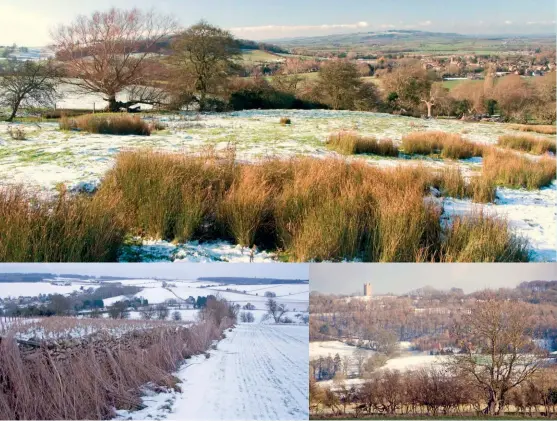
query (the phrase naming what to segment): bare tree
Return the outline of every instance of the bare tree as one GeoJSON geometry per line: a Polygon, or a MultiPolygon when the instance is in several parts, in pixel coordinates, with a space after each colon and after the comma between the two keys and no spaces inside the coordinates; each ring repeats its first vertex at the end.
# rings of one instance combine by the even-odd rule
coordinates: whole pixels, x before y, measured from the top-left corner
{"type": "Polygon", "coordinates": [[[127,304],[122,301],[118,301],[113,304],[113,305],[108,307],[108,312],[109,316],[113,319],[127,319],[129,315],[128,308],[127,304]]]}
{"type": "Polygon", "coordinates": [[[42,63],[9,61],[5,68],[0,73],[0,105],[11,109],[11,114],[6,121],[11,121],[15,118],[20,107],[25,106],[31,107],[44,106],[54,106],[57,96],[56,87],[58,79],[58,71],[51,61],[42,63]]]}
{"type": "Polygon", "coordinates": [[[487,301],[480,302],[472,309],[472,313],[464,317],[462,325],[456,328],[457,335],[460,339],[460,346],[467,352],[450,357],[448,363],[449,367],[456,373],[464,378],[469,378],[481,389],[485,392],[488,404],[487,410],[490,415],[503,415],[510,391],[532,377],[540,367],[541,356],[527,332],[531,326],[529,308],[523,303],[504,301],[487,301]],[[472,337],[472,342],[465,342],[472,337]]]}
{"type": "Polygon", "coordinates": [[[277,301],[272,298],[269,298],[266,303],[267,310],[267,314],[271,317],[272,317],[275,323],[280,323],[283,315],[288,311],[287,307],[283,304],[278,304],[277,301]]]}
{"type": "Polygon", "coordinates": [[[153,72],[153,67],[157,68],[157,62],[149,59],[177,29],[177,23],[172,17],[159,15],[153,12],[143,12],[137,9],[121,10],[114,8],[106,12],[95,12],[89,17],[81,15],[72,23],[58,27],[52,34],[55,44],[58,59],[64,62],[69,77],[67,82],[76,85],[84,91],[103,95],[110,111],[115,111],[138,103],[157,104],[163,102],[163,92],[157,84],[153,72]],[[119,102],[116,95],[123,93],[126,89],[130,89],[127,102],[119,102]]]}
{"type": "Polygon", "coordinates": [[[166,320],[169,314],[169,309],[166,305],[162,304],[158,304],[156,307],[156,311],[157,319],[160,320],[166,320]]]}
{"type": "Polygon", "coordinates": [[[364,350],[360,348],[357,348],[353,353],[353,357],[356,362],[358,371],[358,377],[362,377],[363,374],[364,364],[367,358],[368,353],[364,350]]]}
{"type": "Polygon", "coordinates": [[[150,320],[154,318],[156,315],[156,308],[153,306],[148,306],[140,308],[139,312],[140,312],[142,318],[146,320],[150,320]]]}
{"type": "Polygon", "coordinates": [[[174,321],[178,321],[182,320],[182,316],[180,312],[181,311],[175,310],[172,314],[172,318],[174,321]]]}
{"type": "Polygon", "coordinates": [[[184,92],[195,94],[200,110],[205,110],[207,106],[207,96],[218,92],[223,87],[229,76],[234,73],[237,66],[235,60],[239,58],[241,51],[236,40],[228,31],[201,21],[180,34],[173,42],[173,62],[176,70],[174,78],[175,89],[184,96],[184,92]]]}

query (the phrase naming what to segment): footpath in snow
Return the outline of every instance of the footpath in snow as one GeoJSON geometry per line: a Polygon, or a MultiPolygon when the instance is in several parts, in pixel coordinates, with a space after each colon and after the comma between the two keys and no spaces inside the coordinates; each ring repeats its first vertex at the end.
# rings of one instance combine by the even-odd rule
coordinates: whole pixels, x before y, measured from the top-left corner
{"type": "Polygon", "coordinates": [[[144,398],[145,409],[136,412],[118,411],[118,419],[218,420],[308,420],[308,327],[297,325],[239,324],[232,332],[226,331],[227,337],[218,343],[217,350],[210,350],[210,358],[200,355],[187,361],[177,374],[181,381],[181,393],[176,392],[153,394],[144,398]]]}

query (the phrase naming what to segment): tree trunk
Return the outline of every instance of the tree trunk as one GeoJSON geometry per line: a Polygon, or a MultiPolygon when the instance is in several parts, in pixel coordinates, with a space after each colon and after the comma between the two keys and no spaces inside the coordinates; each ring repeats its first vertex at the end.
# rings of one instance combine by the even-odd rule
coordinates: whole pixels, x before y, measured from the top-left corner
{"type": "Polygon", "coordinates": [[[199,105],[199,111],[205,111],[206,105],[206,93],[203,91],[202,90],[200,94],[199,105]]]}
{"type": "Polygon", "coordinates": [[[15,103],[11,114],[7,120],[8,122],[12,122],[13,120],[16,116],[17,112],[19,108],[20,102],[16,102],[18,103],[15,103]]]}
{"type": "Polygon", "coordinates": [[[108,109],[110,112],[118,112],[119,110],[119,104],[117,100],[116,99],[115,94],[114,96],[110,96],[108,100],[109,104],[108,109]]]}
{"type": "Polygon", "coordinates": [[[427,115],[428,119],[431,118],[432,118],[432,109],[433,103],[429,102],[426,102],[427,110],[427,115]]]}

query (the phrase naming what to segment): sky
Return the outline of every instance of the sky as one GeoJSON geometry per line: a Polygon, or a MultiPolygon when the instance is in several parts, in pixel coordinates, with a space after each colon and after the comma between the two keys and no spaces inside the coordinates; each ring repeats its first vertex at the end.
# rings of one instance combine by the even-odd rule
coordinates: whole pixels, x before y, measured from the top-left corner
{"type": "Polygon", "coordinates": [[[258,40],[305,36],[374,31],[389,29],[412,29],[469,34],[546,34],[555,32],[556,0],[537,0],[533,2],[522,0],[450,0],[441,2],[437,0],[399,0],[395,1],[375,0],[285,0],[277,1],[243,0],[100,0],[90,1],[61,0],[0,0],[0,45],[10,45],[14,43],[30,47],[47,45],[51,42],[49,32],[60,23],[70,22],[79,14],[87,15],[98,10],[106,10],[112,7],[127,9],[135,7],[145,10],[153,9],[161,13],[174,16],[184,28],[202,19],[231,30],[237,37],[258,40]]]}
{"type": "Polygon", "coordinates": [[[219,263],[211,264],[189,263],[58,263],[7,263],[0,265],[0,273],[38,273],[71,274],[90,276],[102,275],[107,276],[134,278],[134,277],[143,278],[152,277],[186,279],[196,279],[200,277],[213,277],[217,276],[232,277],[248,277],[286,279],[298,279],[307,280],[309,275],[308,264],[235,264],[219,263]]]}
{"type": "Polygon", "coordinates": [[[512,264],[494,263],[482,264],[478,263],[464,264],[387,264],[322,264],[310,266],[310,290],[324,293],[345,294],[349,295],[354,293],[363,294],[363,284],[368,282],[372,283],[372,290],[374,294],[402,294],[426,286],[430,286],[442,290],[447,290],[453,287],[462,288],[465,293],[486,289],[496,289],[502,287],[514,287],[523,281],[542,280],[557,280],[557,265],[553,263],[525,263],[512,264]]]}

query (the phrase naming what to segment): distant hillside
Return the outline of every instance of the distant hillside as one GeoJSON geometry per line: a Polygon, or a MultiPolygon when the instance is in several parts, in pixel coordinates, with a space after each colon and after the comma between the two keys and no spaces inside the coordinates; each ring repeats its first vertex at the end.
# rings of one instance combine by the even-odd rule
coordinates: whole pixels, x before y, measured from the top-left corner
{"type": "Polygon", "coordinates": [[[502,52],[517,51],[527,49],[534,49],[540,46],[551,46],[555,44],[555,35],[467,35],[455,33],[432,32],[413,30],[389,30],[385,31],[366,32],[320,36],[268,40],[268,42],[290,49],[302,48],[326,50],[331,50],[351,47],[351,51],[360,50],[374,51],[386,53],[415,52],[453,52],[457,51],[466,52],[476,51],[481,52],[502,52]]]}
{"type": "Polygon", "coordinates": [[[133,279],[137,279],[135,278],[103,276],[98,277],[73,274],[64,274],[42,273],[0,273],[0,283],[21,282],[40,282],[46,279],[52,279],[58,277],[69,279],[81,280],[94,278],[100,280],[110,280],[133,279]]]}
{"type": "Polygon", "coordinates": [[[320,36],[290,38],[269,40],[269,42],[279,45],[299,45],[322,44],[343,44],[374,43],[386,43],[403,40],[429,39],[450,38],[454,39],[473,38],[468,36],[456,33],[444,33],[409,30],[387,30],[389,31],[352,33],[344,34],[336,34],[320,36]]]}
{"type": "Polygon", "coordinates": [[[245,285],[272,284],[305,284],[309,283],[309,280],[291,279],[259,278],[228,277],[201,277],[197,280],[203,281],[228,284],[245,285]]]}

